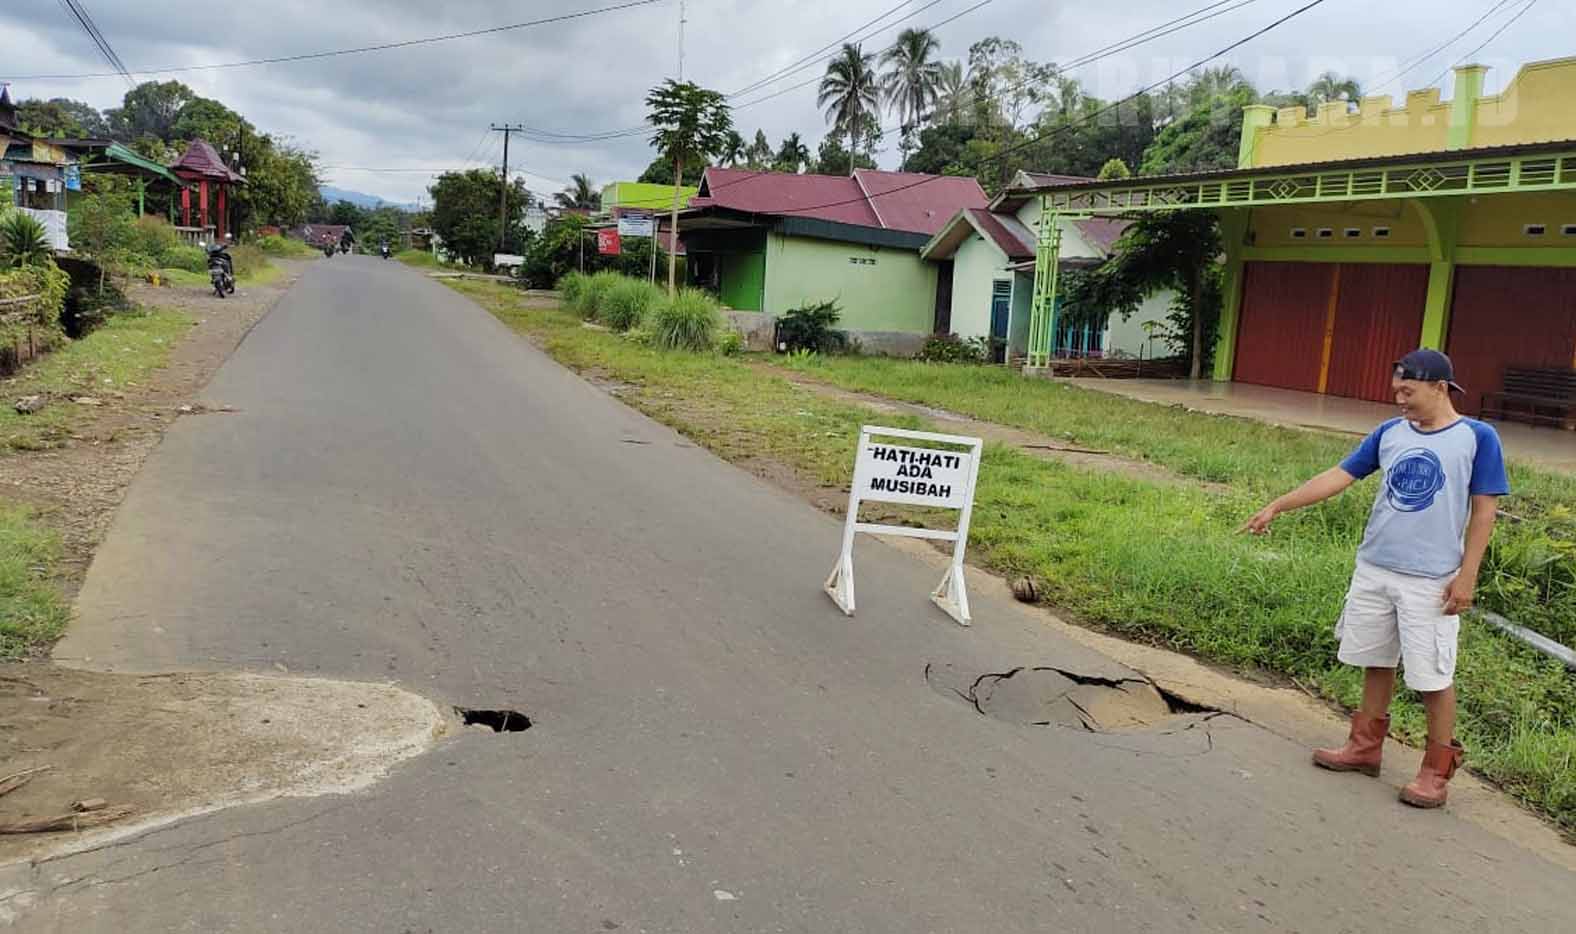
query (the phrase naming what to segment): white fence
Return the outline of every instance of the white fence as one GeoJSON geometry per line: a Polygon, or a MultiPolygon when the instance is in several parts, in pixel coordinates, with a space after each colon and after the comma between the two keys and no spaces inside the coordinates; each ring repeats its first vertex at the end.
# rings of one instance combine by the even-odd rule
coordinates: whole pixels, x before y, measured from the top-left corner
{"type": "Polygon", "coordinates": [[[64,251],[69,250],[69,241],[67,231],[67,215],[64,211],[23,208],[18,209],[38,220],[43,225],[51,247],[57,251],[64,251]]]}

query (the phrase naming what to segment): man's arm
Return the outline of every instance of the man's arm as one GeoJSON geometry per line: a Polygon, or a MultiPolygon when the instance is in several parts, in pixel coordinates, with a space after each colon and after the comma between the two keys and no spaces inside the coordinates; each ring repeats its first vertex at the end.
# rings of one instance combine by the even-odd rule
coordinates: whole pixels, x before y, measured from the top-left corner
{"type": "Polygon", "coordinates": [[[1297,510],[1338,495],[1356,482],[1354,477],[1343,468],[1338,466],[1324,471],[1295,489],[1274,500],[1248,520],[1238,531],[1259,535],[1267,533],[1271,523],[1279,514],[1297,510]]]}
{"type": "Polygon", "coordinates": [[[1472,607],[1475,595],[1475,586],[1487,545],[1491,537],[1496,518],[1498,497],[1494,495],[1472,495],[1470,499],[1470,514],[1465,538],[1462,565],[1457,575],[1447,587],[1443,596],[1444,610],[1445,615],[1454,615],[1472,607]]]}

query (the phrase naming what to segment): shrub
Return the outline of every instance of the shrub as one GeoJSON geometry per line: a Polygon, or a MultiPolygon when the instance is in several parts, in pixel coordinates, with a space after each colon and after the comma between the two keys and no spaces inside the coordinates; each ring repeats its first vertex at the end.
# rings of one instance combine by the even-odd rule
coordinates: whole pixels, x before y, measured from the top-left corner
{"type": "MultiPolygon", "coordinates": [[[[229,251],[237,280],[249,278],[256,275],[269,266],[267,257],[261,248],[254,244],[238,244],[230,247],[229,251]]],[[[203,257],[203,264],[197,271],[202,272],[206,270],[206,256],[203,257]]]]}
{"type": "Polygon", "coordinates": [[[717,339],[716,350],[724,356],[736,356],[743,353],[745,346],[744,337],[737,331],[729,328],[717,339]]]}
{"type": "Polygon", "coordinates": [[[712,349],[721,325],[721,314],[717,302],[708,294],[700,290],[687,288],[681,290],[670,300],[660,303],[652,313],[649,323],[653,342],[658,348],[703,351],[712,349]]]}
{"type": "Polygon", "coordinates": [[[791,309],[780,318],[777,324],[778,349],[790,351],[803,349],[824,353],[836,352],[846,347],[846,335],[834,328],[840,317],[840,309],[835,299],[821,302],[808,304],[791,309]]]}
{"type": "Polygon", "coordinates": [[[45,229],[41,223],[31,216],[19,210],[12,210],[0,220],[0,266],[14,268],[18,267],[42,265],[50,260],[52,252],[45,229]]]}
{"type": "Polygon", "coordinates": [[[166,266],[177,266],[169,260],[174,252],[185,248],[174,228],[163,218],[152,216],[143,216],[134,221],[128,246],[130,252],[146,259],[151,265],[166,266]]]}
{"type": "Polygon", "coordinates": [[[585,274],[577,271],[572,271],[567,273],[558,280],[556,287],[560,294],[563,306],[572,309],[576,308],[588,278],[585,274]]]}
{"type": "Polygon", "coordinates": [[[588,277],[574,307],[575,311],[588,320],[597,320],[602,311],[608,293],[625,278],[615,273],[603,271],[588,277]]]}
{"type": "Polygon", "coordinates": [[[926,340],[918,355],[918,359],[928,362],[949,363],[982,363],[987,359],[981,340],[965,341],[955,334],[935,335],[926,340]]]}
{"type": "Polygon", "coordinates": [[[268,235],[261,237],[258,241],[258,245],[266,255],[285,257],[303,257],[316,256],[319,251],[312,249],[303,242],[280,235],[268,235]]]}
{"type": "Polygon", "coordinates": [[[205,251],[199,247],[177,243],[177,244],[159,256],[157,264],[162,267],[180,269],[199,274],[205,273],[207,259],[205,251]]]}
{"type": "Polygon", "coordinates": [[[598,319],[613,330],[622,332],[638,325],[648,313],[665,299],[664,291],[653,284],[642,279],[622,277],[606,293],[598,313],[598,319]]]}

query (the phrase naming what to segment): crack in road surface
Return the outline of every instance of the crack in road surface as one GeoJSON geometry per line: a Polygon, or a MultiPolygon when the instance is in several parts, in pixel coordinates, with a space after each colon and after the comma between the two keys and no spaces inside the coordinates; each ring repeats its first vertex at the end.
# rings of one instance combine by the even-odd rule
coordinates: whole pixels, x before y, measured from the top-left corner
{"type": "Polygon", "coordinates": [[[925,669],[926,682],[937,692],[969,703],[980,714],[1017,725],[1066,726],[1093,733],[1126,732],[1162,725],[1177,715],[1220,712],[1189,702],[1161,689],[1145,677],[1114,678],[1091,675],[1053,666],[1022,666],[1001,672],[987,672],[968,678],[950,664],[928,664],[925,669]]]}

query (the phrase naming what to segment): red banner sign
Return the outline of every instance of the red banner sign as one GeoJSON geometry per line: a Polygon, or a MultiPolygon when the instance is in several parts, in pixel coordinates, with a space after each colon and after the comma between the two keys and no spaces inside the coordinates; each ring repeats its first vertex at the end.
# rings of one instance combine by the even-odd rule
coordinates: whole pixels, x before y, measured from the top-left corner
{"type": "Polygon", "coordinates": [[[621,253],[621,245],[619,233],[616,228],[605,228],[597,231],[598,253],[606,255],[617,255],[621,253]]]}

